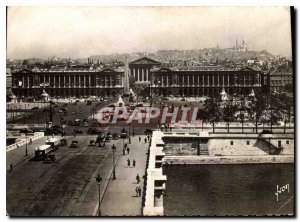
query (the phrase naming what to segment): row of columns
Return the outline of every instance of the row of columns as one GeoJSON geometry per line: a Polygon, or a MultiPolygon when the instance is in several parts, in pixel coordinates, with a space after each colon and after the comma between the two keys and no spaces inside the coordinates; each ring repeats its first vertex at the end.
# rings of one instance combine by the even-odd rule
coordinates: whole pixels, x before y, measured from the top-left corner
{"type": "Polygon", "coordinates": [[[140,82],[146,82],[150,81],[150,68],[131,68],[131,75],[133,75],[135,79],[135,81],[140,82]]]}
{"type": "MultiPolygon", "coordinates": [[[[56,83],[58,83],[58,87],[61,88],[74,86],[73,87],[79,86],[78,87],[94,87],[95,83],[95,79],[93,79],[93,86],[92,85],[92,78],[93,77],[84,75],[85,76],[75,75],[66,75],[62,76],[43,76],[39,77],[38,86],[42,83],[44,84],[48,83],[50,87],[52,82],[53,83],[53,87],[56,87],[56,83]],[[83,86],[81,83],[83,80],[83,86]]],[[[98,85],[96,82],[96,85],[107,87],[118,85],[122,86],[122,84],[121,77],[111,76],[105,76],[101,78],[103,79],[98,80],[98,85]]],[[[33,81],[30,85],[30,77],[28,76],[23,76],[22,79],[23,87],[26,88],[31,88],[33,85],[33,81]]]]}
{"type": "MultiPolygon", "coordinates": [[[[58,96],[63,97],[71,97],[92,96],[105,96],[120,95],[123,93],[123,89],[119,88],[115,89],[110,89],[98,88],[94,89],[86,88],[71,88],[67,89],[63,88],[59,89],[48,88],[44,88],[44,90],[48,93],[50,97],[54,97],[58,96]]],[[[31,96],[35,97],[41,95],[43,89],[39,89],[35,88],[28,89],[16,88],[18,89],[13,89],[13,93],[18,97],[22,97],[22,96],[26,97],[31,96]]]]}
{"type": "Polygon", "coordinates": [[[167,86],[174,85],[201,86],[205,86],[203,85],[210,86],[221,86],[242,85],[246,86],[248,85],[252,85],[256,84],[261,85],[261,81],[259,77],[258,76],[257,80],[255,75],[243,75],[243,79],[242,84],[240,84],[239,77],[236,75],[233,76],[234,82],[230,81],[230,75],[226,74],[208,75],[206,75],[206,82],[205,79],[205,75],[178,75],[174,77],[173,75],[166,77],[163,73],[162,75],[157,77],[156,79],[158,84],[154,84],[156,83],[152,81],[152,85],[167,86]],[[173,81],[171,81],[172,79],[173,78],[173,81]],[[197,80],[197,82],[194,81],[197,80]],[[187,78],[185,77],[188,76],[187,78]]]}
{"type": "MultiPolygon", "coordinates": [[[[220,95],[221,90],[222,92],[223,87],[208,88],[202,87],[197,87],[193,88],[187,87],[183,87],[181,88],[172,89],[164,88],[157,88],[153,89],[153,93],[157,95],[162,95],[166,96],[170,95],[185,96],[205,96],[220,95]]],[[[242,88],[228,87],[224,87],[225,91],[229,94],[233,94],[235,93],[239,94],[241,93],[245,94],[249,94],[253,88],[249,87],[242,88]]]]}

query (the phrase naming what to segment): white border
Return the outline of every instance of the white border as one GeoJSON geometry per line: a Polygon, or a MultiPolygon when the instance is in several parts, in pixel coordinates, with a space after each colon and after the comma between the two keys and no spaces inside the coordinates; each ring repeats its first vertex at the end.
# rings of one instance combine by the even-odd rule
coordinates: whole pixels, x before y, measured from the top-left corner
{"type": "MultiPolygon", "coordinates": [[[[0,93],[1,105],[0,113],[2,114],[0,118],[1,122],[1,141],[2,153],[0,162],[2,163],[1,167],[2,167],[0,178],[1,178],[0,214],[1,221],[7,221],[12,220],[6,216],[6,190],[4,189],[6,186],[6,155],[4,147],[5,147],[5,126],[6,118],[5,114],[6,110],[5,101],[6,96],[5,93],[5,85],[6,79],[5,75],[6,61],[6,6],[81,6],[295,6],[296,10],[299,9],[299,0],[272,0],[274,1],[266,0],[245,0],[241,1],[235,0],[226,1],[218,0],[204,0],[200,1],[186,0],[185,1],[173,0],[164,1],[160,0],[154,0],[150,1],[142,0],[104,0],[100,1],[94,0],[55,0],[57,1],[51,0],[2,0],[0,3],[0,25],[1,29],[0,36],[0,48],[1,58],[0,62],[1,72],[0,78],[1,88],[3,93],[0,93]]],[[[299,30],[299,22],[296,16],[296,30],[299,30]]],[[[150,220],[161,221],[164,219],[158,218],[154,218],[150,220]]],[[[263,221],[265,218],[259,219],[253,218],[250,220],[263,221]]],[[[296,212],[299,214],[299,203],[298,201],[296,212]]],[[[299,73],[299,59],[297,60],[297,69],[299,73]]],[[[79,219],[75,221],[83,221],[84,217],[79,219]]],[[[207,220],[207,218],[197,218],[200,220],[207,220]]],[[[26,219],[19,219],[19,221],[29,221],[26,219]]],[[[63,221],[64,219],[60,218],[55,221],[63,221]]],[[[286,221],[291,219],[286,218],[284,219],[279,219],[286,221]]],[[[298,86],[300,81],[297,77],[297,84],[298,86]]],[[[299,34],[296,42],[299,43],[299,34]]],[[[299,130],[297,130],[297,137],[299,134],[299,130]]],[[[299,196],[297,192],[297,199],[299,200],[299,196]]],[[[186,220],[188,219],[180,218],[180,220],[186,220]]],[[[214,221],[217,219],[210,219],[210,221],[214,221]]],[[[296,15],[299,17],[299,10],[296,15]]],[[[297,98],[299,98],[299,93],[297,93],[297,98]]],[[[297,126],[299,126],[299,121],[297,121],[297,126]]],[[[126,220],[131,220],[131,218],[127,218],[126,220]]],[[[236,220],[242,220],[241,218],[236,220]]],[[[299,154],[299,149],[297,153],[299,154]]],[[[29,220],[34,220],[33,218],[29,220]]],[[[297,171],[298,173],[298,166],[297,171]]]]}

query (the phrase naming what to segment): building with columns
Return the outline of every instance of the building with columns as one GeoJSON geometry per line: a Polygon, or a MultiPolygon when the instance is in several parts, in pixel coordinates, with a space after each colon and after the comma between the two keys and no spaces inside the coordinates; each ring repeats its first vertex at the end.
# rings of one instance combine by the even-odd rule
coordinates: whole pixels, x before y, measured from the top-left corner
{"type": "Polygon", "coordinates": [[[101,70],[97,69],[87,69],[62,68],[58,69],[52,69],[42,70],[36,69],[30,70],[26,68],[12,74],[12,89],[14,94],[19,97],[37,97],[41,95],[44,90],[48,93],[50,97],[77,97],[100,96],[122,95],[124,87],[123,85],[124,71],[123,69],[105,69],[101,70]]]}
{"type": "Polygon", "coordinates": [[[144,57],[133,61],[129,63],[130,75],[134,77],[137,84],[138,83],[146,83],[150,82],[150,70],[155,66],[160,66],[161,64],[161,63],[152,59],[146,58],[148,57],[144,57]]]}
{"type": "Polygon", "coordinates": [[[222,92],[223,88],[228,95],[241,94],[250,94],[253,88],[255,93],[260,92],[268,92],[266,79],[263,72],[254,70],[249,68],[236,69],[217,66],[214,67],[210,66],[208,67],[193,67],[189,69],[186,67],[182,69],[178,68],[174,69],[168,68],[163,68],[159,67],[151,69],[151,87],[152,95],[162,95],[167,96],[171,95],[178,96],[218,96],[222,92]]]}

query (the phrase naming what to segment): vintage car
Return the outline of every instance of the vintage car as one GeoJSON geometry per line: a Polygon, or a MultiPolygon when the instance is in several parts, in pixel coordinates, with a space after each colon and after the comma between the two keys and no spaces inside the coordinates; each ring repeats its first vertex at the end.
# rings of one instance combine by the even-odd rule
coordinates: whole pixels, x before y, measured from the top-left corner
{"type": "Polygon", "coordinates": [[[94,140],[90,140],[89,146],[96,146],[96,141],[94,140]]]}
{"type": "Polygon", "coordinates": [[[72,141],[70,145],[70,148],[78,148],[78,141],[72,141]]]}
{"type": "Polygon", "coordinates": [[[105,143],[106,142],[102,141],[98,143],[100,144],[97,146],[101,147],[105,147],[105,143]]]}

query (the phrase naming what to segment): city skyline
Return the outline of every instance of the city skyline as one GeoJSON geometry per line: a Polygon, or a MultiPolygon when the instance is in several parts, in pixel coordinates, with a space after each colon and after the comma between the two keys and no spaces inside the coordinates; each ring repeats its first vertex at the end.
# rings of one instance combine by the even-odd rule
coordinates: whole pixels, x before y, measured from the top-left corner
{"type": "Polygon", "coordinates": [[[85,58],[89,56],[141,52],[155,52],[159,50],[169,50],[180,49],[185,50],[207,48],[214,48],[217,44],[221,48],[230,48],[234,46],[237,37],[246,38],[251,45],[251,49],[255,51],[267,50],[274,55],[279,55],[291,57],[291,45],[290,14],[289,7],[9,7],[7,15],[7,59],[44,58],[52,57],[73,58],[85,58]],[[198,21],[209,21],[199,23],[198,21]]]}

